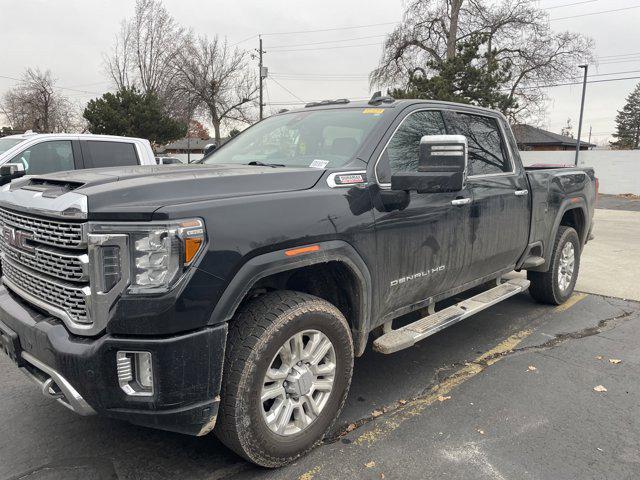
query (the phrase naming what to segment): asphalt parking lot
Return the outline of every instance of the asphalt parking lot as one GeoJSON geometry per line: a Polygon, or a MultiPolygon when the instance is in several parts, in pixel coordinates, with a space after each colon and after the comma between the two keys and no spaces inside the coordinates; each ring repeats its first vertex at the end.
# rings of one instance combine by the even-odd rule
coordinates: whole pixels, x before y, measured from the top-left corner
{"type": "Polygon", "coordinates": [[[0,479],[224,479],[266,478],[271,479],[397,478],[506,479],[633,479],[640,477],[640,386],[637,374],[640,363],[640,302],[599,294],[577,293],[561,307],[540,306],[524,293],[446,330],[406,350],[387,356],[368,351],[356,361],[354,378],[347,404],[328,441],[295,464],[279,470],[265,470],[254,467],[225,449],[213,436],[198,438],[151,430],[104,418],[80,418],[45,397],[5,358],[0,356],[0,479]]]}

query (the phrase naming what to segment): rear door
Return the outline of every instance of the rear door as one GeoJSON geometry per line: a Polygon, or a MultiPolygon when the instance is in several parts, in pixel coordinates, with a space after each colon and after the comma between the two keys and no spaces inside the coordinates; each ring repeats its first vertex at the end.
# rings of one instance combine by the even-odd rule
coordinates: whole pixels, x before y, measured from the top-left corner
{"type": "Polygon", "coordinates": [[[467,185],[474,199],[471,205],[470,238],[472,250],[472,260],[459,283],[464,283],[485,277],[504,269],[513,267],[523,252],[528,242],[530,215],[528,184],[522,167],[515,160],[509,144],[505,140],[505,126],[502,119],[498,116],[453,111],[446,114],[447,127],[450,133],[463,135],[467,137],[469,151],[467,185]]]}
{"type": "Polygon", "coordinates": [[[85,168],[95,168],[121,166],[130,166],[139,164],[139,158],[135,144],[131,142],[122,142],[102,140],[81,140],[80,142],[85,168]]]}

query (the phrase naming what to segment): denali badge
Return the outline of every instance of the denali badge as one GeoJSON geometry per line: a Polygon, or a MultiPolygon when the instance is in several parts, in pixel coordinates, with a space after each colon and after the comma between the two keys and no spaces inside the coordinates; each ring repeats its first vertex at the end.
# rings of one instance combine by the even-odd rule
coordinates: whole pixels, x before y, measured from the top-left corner
{"type": "Polygon", "coordinates": [[[13,247],[23,251],[32,252],[36,249],[28,244],[28,240],[33,238],[33,233],[20,230],[7,226],[3,226],[2,231],[2,235],[6,243],[13,247]]]}
{"type": "Polygon", "coordinates": [[[435,273],[445,270],[446,267],[443,265],[436,267],[420,272],[397,279],[390,282],[391,287],[399,285],[411,280],[412,280],[428,276],[435,273]]]}

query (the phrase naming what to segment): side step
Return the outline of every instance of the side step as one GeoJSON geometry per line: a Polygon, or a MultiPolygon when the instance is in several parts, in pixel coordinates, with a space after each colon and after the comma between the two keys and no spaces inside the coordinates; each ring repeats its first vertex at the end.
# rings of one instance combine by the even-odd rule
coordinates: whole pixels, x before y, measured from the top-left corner
{"type": "Polygon", "coordinates": [[[432,335],[447,327],[481,311],[495,304],[527,289],[531,283],[527,279],[517,278],[508,281],[454,305],[418,320],[399,329],[390,331],[375,340],[373,346],[374,350],[384,354],[389,354],[412,346],[419,341],[432,335]]]}

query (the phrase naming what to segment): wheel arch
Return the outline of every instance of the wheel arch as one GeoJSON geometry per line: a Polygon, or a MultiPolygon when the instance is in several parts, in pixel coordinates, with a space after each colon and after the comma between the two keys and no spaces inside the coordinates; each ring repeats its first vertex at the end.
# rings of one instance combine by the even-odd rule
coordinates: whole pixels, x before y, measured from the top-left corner
{"type": "Polygon", "coordinates": [[[585,244],[589,230],[589,219],[586,201],[581,197],[574,197],[570,198],[566,198],[561,204],[544,246],[544,253],[545,263],[537,267],[528,270],[543,272],[548,270],[550,266],[550,261],[558,230],[561,225],[569,226],[575,229],[578,234],[581,247],[585,244]]]}
{"type": "Polygon", "coordinates": [[[317,250],[294,256],[288,256],[284,253],[290,249],[279,250],[256,256],[247,261],[237,272],[218,301],[209,320],[209,325],[232,320],[237,310],[244,301],[251,297],[251,293],[261,288],[272,288],[278,284],[281,288],[301,291],[312,294],[334,303],[346,317],[351,329],[356,357],[362,355],[366,346],[370,327],[372,289],[370,272],[364,261],[354,248],[347,242],[337,240],[314,243],[313,247],[318,246],[317,250]],[[335,284],[337,279],[342,279],[349,288],[340,288],[335,284]]]}

